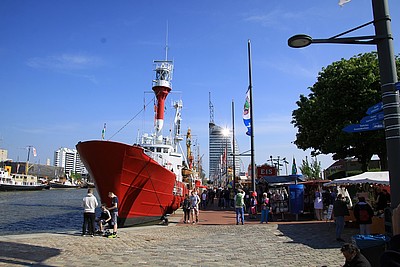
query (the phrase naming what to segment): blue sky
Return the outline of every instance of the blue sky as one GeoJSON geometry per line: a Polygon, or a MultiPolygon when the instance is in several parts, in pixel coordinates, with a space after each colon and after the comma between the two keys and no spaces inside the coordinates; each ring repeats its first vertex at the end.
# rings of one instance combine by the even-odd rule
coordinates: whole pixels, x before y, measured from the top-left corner
{"type": "MultiPolygon", "coordinates": [[[[289,123],[300,94],[309,94],[308,88],[314,84],[319,71],[333,62],[359,54],[376,50],[376,46],[318,44],[301,49],[288,48],[287,39],[296,34],[305,33],[317,38],[327,38],[373,20],[371,0],[353,0],[340,8],[337,0],[292,1],[288,0],[154,1],[105,1],[101,0],[75,1],[40,1],[2,0],[0,4],[0,84],[2,95],[2,122],[0,128],[0,147],[8,150],[9,158],[26,161],[27,154],[25,147],[32,144],[37,150],[37,156],[30,161],[44,164],[49,157],[53,164],[53,153],[60,147],[73,148],[79,140],[101,139],[102,124],[107,123],[106,138],[121,142],[134,143],[139,129],[151,130],[153,114],[139,115],[121,131],[118,131],[142,109],[144,101],[150,101],[151,82],[154,76],[152,60],[164,59],[167,22],[168,28],[169,59],[174,60],[173,91],[167,101],[167,117],[172,115],[171,99],[183,99],[182,132],[190,127],[203,157],[204,168],[208,171],[208,152],[209,92],[214,108],[214,122],[221,126],[232,127],[231,104],[235,103],[235,132],[241,152],[250,149],[250,140],[242,121],[242,112],[248,81],[247,41],[251,39],[252,51],[254,124],[256,164],[264,164],[271,156],[291,159],[295,157],[298,164],[311,152],[297,149],[294,144],[296,129],[289,123]]],[[[395,53],[399,54],[400,44],[400,1],[389,0],[395,53]]],[[[373,25],[354,32],[351,36],[374,35],[373,25]]],[[[333,162],[330,155],[317,157],[325,169],[333,162]]],[[[243,166],[247,166],[250,158],[242,158],[243,166]]]]}

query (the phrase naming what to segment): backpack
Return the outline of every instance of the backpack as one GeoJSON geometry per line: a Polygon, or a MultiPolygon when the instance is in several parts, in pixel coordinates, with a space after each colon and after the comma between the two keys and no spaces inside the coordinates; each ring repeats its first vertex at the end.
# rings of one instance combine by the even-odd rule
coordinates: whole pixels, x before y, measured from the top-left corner
{"type": "Polygon", "coordinates": [[[239,193],[236,195],[236,205],[237,207],[242,206],[244,205],[243,194],[239,193]]]}
{"type": "Polygon", "coordinates": [[[359,221],[364,222],[364,221],[368,221],[370,220],[370,216],[366,207],[364,206],[366,205],[362,205],[365,207],[360,206],[359,213],[359,221]]]}

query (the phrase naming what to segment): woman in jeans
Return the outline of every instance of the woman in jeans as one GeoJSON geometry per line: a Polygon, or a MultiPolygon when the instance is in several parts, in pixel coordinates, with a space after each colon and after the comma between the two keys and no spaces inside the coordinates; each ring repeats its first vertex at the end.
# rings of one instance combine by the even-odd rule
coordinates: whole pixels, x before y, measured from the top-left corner
{"type": "Polygon", "coordinates": [[[268,224],[268,217],[270,209],[269,198],[267,197],[267,193],[263,193],[263,197],[261,203],[261,219],[260,223],[262,224],[264,222],[268,224]]]}

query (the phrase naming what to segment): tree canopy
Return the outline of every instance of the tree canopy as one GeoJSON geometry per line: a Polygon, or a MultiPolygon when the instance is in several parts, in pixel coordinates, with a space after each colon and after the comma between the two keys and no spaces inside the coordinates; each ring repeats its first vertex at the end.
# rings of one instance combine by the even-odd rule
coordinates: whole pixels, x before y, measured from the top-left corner
{"type": "Polygon", "coordinates": [[[321,172],[321,163],[317,161],[317,159],[316,158],[311,160],[311,164],[309,163],[307,155],[305,160],[302,160],[302,164],[299,168],[302,173],[306,178],[306,180],[317,180],[321,178],[320,176],[321,172]]]}
{"type": "MultiPolygon", "coordinates": [[[[348,124],[358,124],[365,115],[368,108],[381,101],[381,94],[378,58],[376,51],[371,53],[360,54],[349,59],[342,59],[324,68],[319,72],[316,83],[309,88],[311,92],[308,96],[300,95],[300,99],[296,103],[298,107],[292,114],[292,123],[298,130],[294,144],[303,150],[312,149],[312,155],[333,153],[333,159],[337,159],[349,157],[356,157],[362,165],[363,171],[367,171],[369,162],[373,154],[377,154],[380,158],[384,169],[386,165],[386,147],[384,135],[384,130],[379,130],[356,133],[348,133],[341,130],[348,124]]],[[[400,63],[397,55],[396,60],[398,75],[400,72],[400,63]]]]}

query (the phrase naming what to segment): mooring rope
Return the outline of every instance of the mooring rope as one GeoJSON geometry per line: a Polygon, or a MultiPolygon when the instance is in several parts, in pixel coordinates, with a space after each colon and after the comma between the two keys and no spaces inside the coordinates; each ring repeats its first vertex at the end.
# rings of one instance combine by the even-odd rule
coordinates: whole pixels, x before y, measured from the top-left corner
{"type": "Polygon", "coordinates": [[[153,97],[141,110],[124,125],[115,133],[109,138],[107,140],[109,141],[111,139],[120,132],[130,123],[143,111],[144,111],[149,104],[154,101],[155,97],[153,97]]]}

